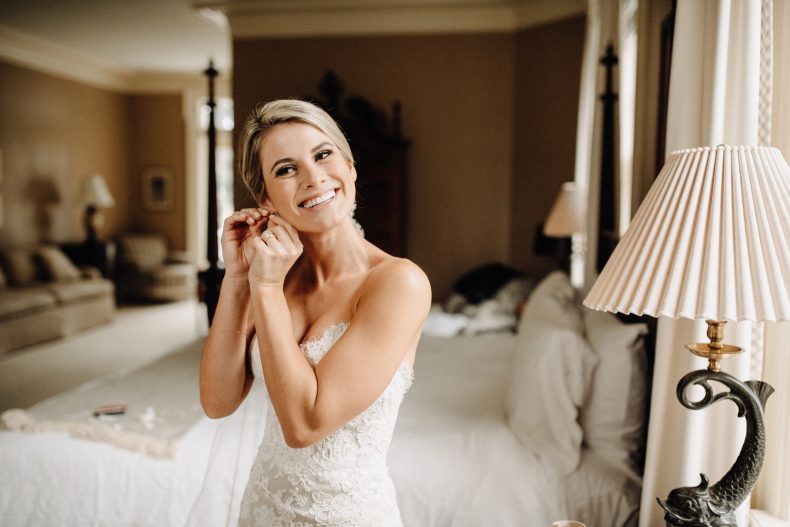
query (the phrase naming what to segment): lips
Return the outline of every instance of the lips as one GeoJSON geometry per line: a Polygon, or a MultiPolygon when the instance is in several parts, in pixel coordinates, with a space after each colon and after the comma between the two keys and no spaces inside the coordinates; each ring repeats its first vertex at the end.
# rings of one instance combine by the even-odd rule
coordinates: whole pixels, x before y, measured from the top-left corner
{"type": "Polygon", "coordinates": [[[336,196],[336,189],[330,189],[330,190],[319,195],[306,200],[299,205],[301,208],[310,209],[321,204],[331,200],[336,196]]]}

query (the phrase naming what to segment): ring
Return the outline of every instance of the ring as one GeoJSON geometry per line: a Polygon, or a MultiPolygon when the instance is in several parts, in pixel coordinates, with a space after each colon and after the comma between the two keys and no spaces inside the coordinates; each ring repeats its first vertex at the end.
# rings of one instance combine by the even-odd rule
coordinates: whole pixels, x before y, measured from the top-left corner
{"type": "Polygon", "coordinates": [[[270,239],[274,237],[274,235],[271,231],[267,230],[263,232],[262,236],[267,239],[270,239]]]}

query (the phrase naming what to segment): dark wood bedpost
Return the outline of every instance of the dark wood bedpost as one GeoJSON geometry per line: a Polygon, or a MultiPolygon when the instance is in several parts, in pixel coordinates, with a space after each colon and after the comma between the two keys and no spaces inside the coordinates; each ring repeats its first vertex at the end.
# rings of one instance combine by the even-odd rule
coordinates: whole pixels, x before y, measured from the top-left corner
{"type": "Polygon", "coordinates": [[[216,162],[216,141],[215,112],[216,104],[214,90],[214,82],[218,72],[210,61],[209,66],[204,72],[208,79],[208,105],[209,109],[208,136],[208,215],[207,238],[207,256],[209,267],[201,273],[201,284],[203,292],[203,299],[207,307],[209,326],[213,318],[218,300],[221,274],[218,264],[217,213],[216,162]]]}
{"type": "Polygon", "coordinates": [[[597,271],[602,270],[617,243],[619,238],[616,225],[616,217],[615,206],[620,201],[616,198],[617,186],[615,179],[616,171],[615,118],[618,95],[614,90],[613,73],[618,61],[613,44],[608,43],[605,54],[599,62],[606,68],[606,90],[600,97],[603,104],[601,165],[600,180],[599,216],[597,258],[597,271]]]}

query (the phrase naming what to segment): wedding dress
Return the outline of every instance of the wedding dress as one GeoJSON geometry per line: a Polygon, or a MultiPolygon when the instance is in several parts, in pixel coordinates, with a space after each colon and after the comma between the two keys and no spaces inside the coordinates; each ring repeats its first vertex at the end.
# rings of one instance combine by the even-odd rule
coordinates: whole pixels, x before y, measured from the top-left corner
{"type": "MultiPolygon", "coordinates": [[[[266,401],[265,431],[241,501],[239,526],[291,527],[316,526],[357,526],[402,527],[393,484],[388,474],[386,458],[401,401],[412,382],[413,372],[409,364],[403,361],[385,390],[371,406],[337,430],[314,445],[299,449],[290,448],[285,444],[282,431],[270,401],[266,401]]],[[[348,323],[344,322],[326,328],[321,335],[299,346],[314,368],[348,328],[348,323]]],[[[257,338],[251,348],[251,358],[253,373],[257,381],[263,377],[257,338]]]]}

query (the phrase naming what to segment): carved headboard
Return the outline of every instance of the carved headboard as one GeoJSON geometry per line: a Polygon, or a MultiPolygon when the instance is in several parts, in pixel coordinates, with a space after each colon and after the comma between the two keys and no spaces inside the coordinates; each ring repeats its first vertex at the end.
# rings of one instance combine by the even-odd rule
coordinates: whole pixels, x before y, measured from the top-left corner
{"type": "Polygon", "coordinates": [[[320,97],[305,97],[326,110],[340,125],[349,141],[355,160],[358,175],[357,184],[357,203],[356,218],[363,227],[367,239],[385,251],[396,256],[406,256],[407,248],[408,152],[410,142],[401,135],[401,108],[398,100],[392,104],[391,115],[379,109],[363,97],[355,96],[343,97],[343,84],[334,72],[328,71],[319,83],[320,97]]]}

